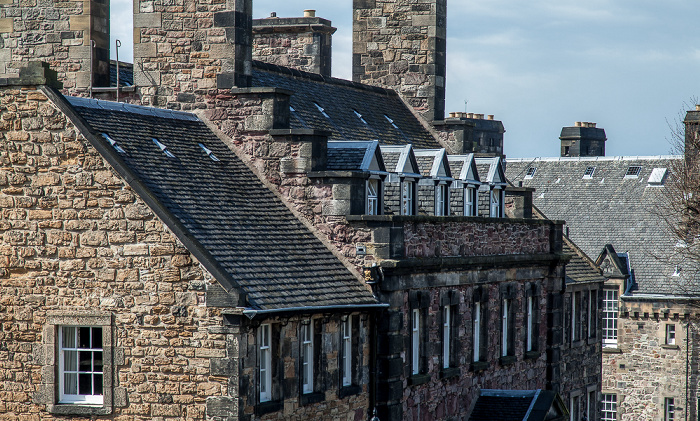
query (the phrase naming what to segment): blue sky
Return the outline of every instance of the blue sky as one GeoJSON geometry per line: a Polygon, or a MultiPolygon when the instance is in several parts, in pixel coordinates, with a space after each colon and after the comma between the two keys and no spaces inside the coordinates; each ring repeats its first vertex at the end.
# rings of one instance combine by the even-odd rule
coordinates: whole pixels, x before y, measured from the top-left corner
{"type": "MultiPolygon", "coordinates": [[[[698,73],[700,66],[700,34],[696,22],[700,12],[700,2],[683,0],[587,0],[529,0],[448,0],[448,24],[447,111],[465,111],[471,112],[494,115],[505,125],[505,153],[511,157],[557,156],[559,152],[559,134],[563,126],[571,126],[576,121],[597,122],[607,133],[607,155],[661,155],[670,152],[668,121],[676,120],[684,104],[700,96],[698,73]]],[[[331,20],[338,30],[334,36],[333,76],[351,78],[351,35],[352,1],[290,0],[283,2],[268,0],[254,0],[254,18],[264,18],[274,11],[281,17],[301,16],[304,9],[317,9],[317,15],[331,20]]],[[[112,0],[112,37],[122,40],[121,59],[131,60],[131,0],[112,0]]]]}

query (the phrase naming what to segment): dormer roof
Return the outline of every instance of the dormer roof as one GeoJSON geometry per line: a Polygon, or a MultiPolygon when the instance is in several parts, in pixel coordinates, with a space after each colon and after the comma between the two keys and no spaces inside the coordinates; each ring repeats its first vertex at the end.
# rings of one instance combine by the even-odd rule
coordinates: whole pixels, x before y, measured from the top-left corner
{"type": "Polygon", "coordinates": [[[327,169],[332,171],[335,170],[346,170],[379,173],[387,172],[386,170],[380,149],[378,141],[328,141],[327,169]]]}
{"type": "Polygon", "coordinates": [[[412,146],[412,145],[397,146],[380,145],[380,150],[388,172],[396,173],[402,176],[407,176],[415,178],[421,178],[420,168],[416,160],[412,146]]]}
{"type": "Polygon", "coordinates": [[[466,155],[448,155],[447,158],[449,163],[453,178],[468,184],[472,184],[477,185],[481,183],[475,160],[474,154],[468,154],[466,155]]]}
{"type": "Polygon", "coordinates": [[[452,181],[453,179],[446,152],[444,148],[438,149],[418,149],[413,151],[419,166],[421,175],[435,179],[452,181]]]}
{"type": "Polygon", "coordinates": [[[503,167],[502,161],[500,157],[487,158],[477,157],[475,161],[482,183],[487,183],[493,186],[501,186],[505,187],[507,183],[503,167]]]}

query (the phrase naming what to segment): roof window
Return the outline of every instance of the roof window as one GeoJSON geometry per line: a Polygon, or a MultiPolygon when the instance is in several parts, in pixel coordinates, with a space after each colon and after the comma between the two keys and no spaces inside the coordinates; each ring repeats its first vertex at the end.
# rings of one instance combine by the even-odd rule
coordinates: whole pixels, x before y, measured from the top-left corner
{"type": "Polygon", "coordinates": [[[530,179],[533,178],[536,172],[537,168],[535,167],[529,167],[524,178],[526,179],[530,179]]]}
{"type": "Polygon", "coordinates": [[[592,166],[588,167],[587,167],[584,173],[583,178],[584,179],[590,179],[592,178],[595,171],[596,167],[592,166]]]}
{"type": "Polygon", "coordinates": [[[175,155],[168,150],[167,146],[162,143],[155,138],[152,138],[153,141],[158,147],[167,157],[171,158],[175,158],[175,155]]]}
{"type": "Polygon", "coordinates": [[[662,185],[665,178],[667,172],[667,168],[654,168],[648,180],[648,183],[654,185],[662,185]]]}
{"type": "Polygon", "coordinates": [[[629,166],[625,174],[625,178],[637,178],[639,175],[641,171],[641,166],[629,166]]]}
{"type": "Polygon", "coordinates": [[[107,140],[115,150],[119,153],[124,154],[126,153],[124,149],[119,146],[116,141],[111,138],[108,134],[104,133],[102,133],[103,138],[107,140]]]}
{"type": "Polygon", "coordinates": [[[330,116],[325,112],[324,108],[319,105],[318,103],[314,102],[314,104],[321,114],[325,117],[330,119],[330,116]]]}
{"type": "Polygon", "coordinates": [[[358,111],[354,110],[353,111],[358,118],[365,124],[367,125],[368,124],[363,117],[358,111]]]}
{"type": "Polygon", "coordinates": [[[199,143],[200,148],[207,154],[212,161],[216,162],[220,162],[220,159],[217,158],[211,150],[201,143],[199,143]]]}

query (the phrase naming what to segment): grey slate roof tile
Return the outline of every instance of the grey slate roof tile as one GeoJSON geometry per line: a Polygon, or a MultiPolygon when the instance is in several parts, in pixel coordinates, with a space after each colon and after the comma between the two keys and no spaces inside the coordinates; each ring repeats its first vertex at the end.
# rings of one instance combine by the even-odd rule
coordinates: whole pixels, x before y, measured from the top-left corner
{"type": "Polygon", "coordinates": [[[193,115],[121,104],[118,108],[105,102],[67,97],[68,101],[98,136],[104,131],[127,152],[119,156],[146,186],[157,200],[179,219],[186,229],[240,285],[253,305],[263,309],[311,306],[376,304],[372,294],[345,267],[291,212],[218,137],[193,115]],[[165,144],[177,158],[168,158],[152,141],[153,136],[165,144]],[[213,162],[197,143],[204,143],[221,161],[213,162]]]}
{"type": "Polygon", "coordinates": [[[260,62],[255,60],[251,84],[255,87],[276,87],[293,91],[290,101],[293,110],[290,120],[291,128],[306,128],[324,130],[332,132],[331,140],[379,140],[381,144],[396,145],[412,144],[417,148],[437,148],[441,147],[435,138],[427,131],[394,91],[316,74],[260,62]],[[315,104],[319,105],[329,117],[325,117],[315,104]],[[358,116],[355,111],[361,115],[364,122],[358,116]],[[392,120],[392,124],[386,117],[392,120]]]}

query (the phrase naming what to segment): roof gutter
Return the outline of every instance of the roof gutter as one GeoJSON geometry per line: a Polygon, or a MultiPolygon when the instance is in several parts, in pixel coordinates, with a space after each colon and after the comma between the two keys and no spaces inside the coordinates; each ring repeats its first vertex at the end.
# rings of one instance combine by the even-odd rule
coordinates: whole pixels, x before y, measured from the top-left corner
{"type": "Polygon", "coordinates": [[[329,312],[337,313],[346,312],[350,312],[366,310],[381,310],[389,307],[389,304],[385,303],[379,303],[375,304],[353,305],[316,306],[292,307],[272,309],[265,310],[248,308],[244,309],[242,313],[251,320],[255,318],[266,316],[271,316],[283,314],[306,313],[329,312]]]}

